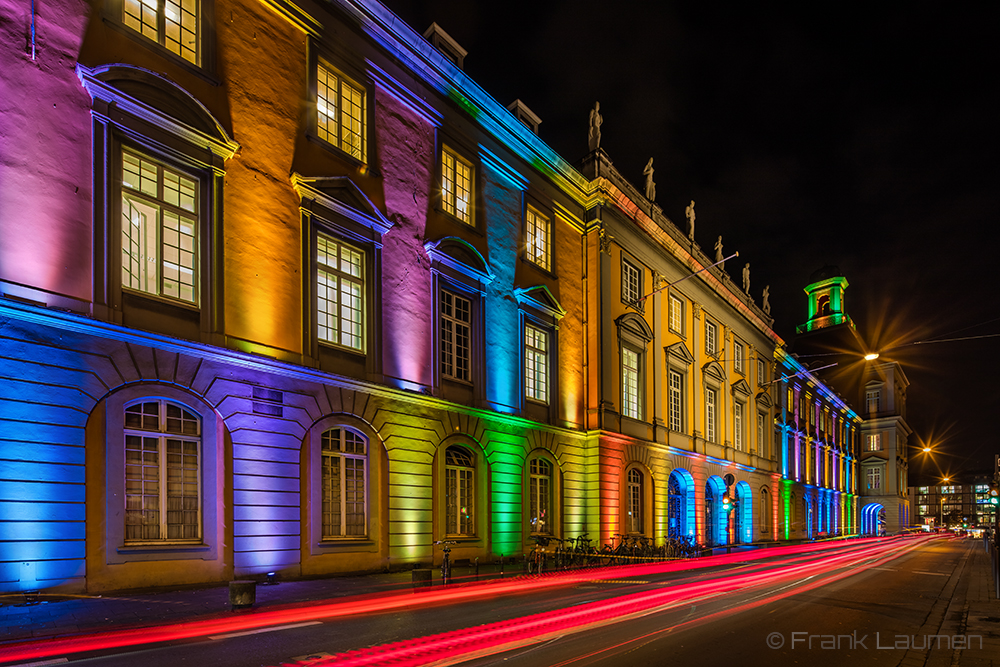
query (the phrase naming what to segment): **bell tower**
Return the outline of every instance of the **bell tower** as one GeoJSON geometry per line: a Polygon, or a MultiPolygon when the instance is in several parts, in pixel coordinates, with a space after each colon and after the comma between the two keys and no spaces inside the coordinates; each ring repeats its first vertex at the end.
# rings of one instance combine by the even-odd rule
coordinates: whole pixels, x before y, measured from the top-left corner
{"type": "Polygon", "coordinates": [[[809,313],[807,321],[797,327],[797,333],[805,333],[846,323],[850,324],[853,329],[853,323],[845,311],[844,304],[844,293],[848,285],[848,281],[841,273],[838,267],[827,265],[810,275],[810,284],[803,288],[808,298],[808,309],[809,313]]]}

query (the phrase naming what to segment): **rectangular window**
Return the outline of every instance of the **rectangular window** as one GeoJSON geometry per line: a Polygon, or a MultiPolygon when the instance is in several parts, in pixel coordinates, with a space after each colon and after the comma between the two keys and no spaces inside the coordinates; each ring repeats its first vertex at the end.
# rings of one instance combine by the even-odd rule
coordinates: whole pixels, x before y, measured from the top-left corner
{"type": "Polygon", "coordinates": [[[548,401],[548,336],[546,332],[529,324],[525,324],[525,390],[527,398],[545,403],[548,401]]]}
{"type": "Polygon", "coordinates": [[[321,62],[317,69],[317,134],[319,138],[341,150],[361,162],[367,162],[367,151],[365,126],[366,118],[366,93],[364,88],[353,83],[321,62]]]}
{"type": "Polygon", "coordinates": [[[169,51],[194,64],[199,65],[199,55],[200,5],[199,0],[124,0],[122,21],[128,27],[163,46],[169,51]]]}
{"type": "Polygon", "coordinates": [[[317,304],[318,340],[360,350],[364,350],[364,297],[365,293],[363,252],[327,235],[319,234],[317,238],[317,304]]]}
{"type": "Polygon", "coordinates": [[[628,348],[622,348],[622,392],[623,414],[634,419],[642,419],[639,389],[640,391],[640,353],[628,348]]]}
{"type": "Polygon", "coordinates": [[[881,486],[881,470],[878,468],[869,468],[867,471],[867,484],[869,490],[879,490],[881,486]]]}
{"type": "Polygon", "coordinates": [[[757,446],[760,453],[766,457],[767,451],[765,440],[766,435],[765,426],[765,416],[761,413],[757,413],[757,446]]]}
{"type": "Polygon", "coordinates": [[[640,269],[627,260],[622,259],[622,301],[627,304],[637,307],[639,307],[639,299],[643,296],[642,291],[642,273],[640,269]]]}
{"type": "Polygon", "coordinates": [[[734,347],[733,358],[734,370],[740,373],[744,373],[744,360],[745,348],[743,344],[737,341],[734,341],[734,347]]]}
{"type": "Polygon", "coordinates": [[[526,229],[525,250],[527,259],[545,270],[549,270],[551,265],[550,258],[551,251],[550,246],[550,220],[528,205],[526,215],[526,229]]]}
{"type": "Polygon", "coordinates": [[[759,386],[763,386],[767,384],[766,365],[764,361],[758,358],[757,363],[757,381],[759,386]]]}
{"type": "Polygon", "coordinates": [[[470,381],[471,323],[471,301],[456,294],[441,290],[440,315],[441,375],[458,380],[470,381]]]}
{"type": "Polygon", "coordinates": [[[668,321],[670,330],[683,335],[684,328],[684,302],[678,297],[671,295],[669,302],[669,312],[668,321]]]}
{"type": "Polygon", "coordinates": [[[122,190],[122,287],[196,304],[198,300],[198,249],[199,181],[158,162],[128,151],[123,151],[122,190]]]}
{"type": "Polygon", "coordinates": [[[881,451],[882,448],[881,443],[881,433],[873,434],[866,435],[866,451],[881,451]]]}
{"type": "Polygon", "coordinates": [[[716,442],[716,390],[708,388],[705,393],[706,410],[705,421],[706,440],[712,442],[716,442]]]}
{"type": "Polygon", "coordinates": [[[683,378],[680,373],[673,371],[669,371],[669,429],[678,432],[683,432],[683,378]]]}
{"type": "Polygon", "coordinates": [[[705,345],[706,353],[713,355],[717,353],[717,328],[716,324],[706,319],[705,326],[705,345]]]}
{"type": "Polygon", "coordinates": [[[880,411],[880,390],[866,390],[866,411],[869,413],[876,413],[880,411]]]}
{"type": "Polygon", "coordinates": [[[743,417],[744,413],[744,408],[743,404],[736,402],[734,405],[734,446],[737,451],[743,451],[744,449],[743,433],[744,421],[743,417]]]}
{"type": "Polygon", "coordinates": [[[332,429],[322,434],[322,468],[323,538],[361,537],[367,534],[366,501],[366,482],[367,442],[362,436],[347,429],[332,429]]]}
{"type": "Polygon", "coordinates": [[[472,225],[473,168],[470,163],[445,146],[442,150],[442,207],[444,211],[454,216],[466,224],[472,225]]]}

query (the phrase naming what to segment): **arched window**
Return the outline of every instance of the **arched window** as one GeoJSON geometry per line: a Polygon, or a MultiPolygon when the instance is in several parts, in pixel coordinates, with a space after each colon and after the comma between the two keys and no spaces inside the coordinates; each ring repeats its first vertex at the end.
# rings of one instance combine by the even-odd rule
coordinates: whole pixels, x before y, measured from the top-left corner
{"type": "Polygon", "coordinates": [[[628,504],[627,525],[626,525],[628,533],[643,533],[644,523],[643,509],[644,501],[644,475],[638,468],[633,468],[628,471],[627,480],[627,500],[628,504]]]}
{"type": "Polygon", "coordinates": [[[474,517],[474,509],[475,491],[474,487],[475,473],[475,456],[465,447],[454,445],[446,449],[445,471],[446,477],[445,499],[446,503],[446,524],[445,531],[448,535],[471,536],[475,534],[474,517]]]}
{"type": "Polygon", "coordinates": [[[530,533],[535,534],[551,534],[553,529],[552,516],[552,464],[544,458],[537,457],[532,459],[529,464],[530,482],[530,517],[530,533]]]}
{"type": "Polygon", "coordinates": [[[201,521],[201,421],[198,416],[177,404],[162,400],[135,403],[124,408],[125,485],[125,541],[133,543],[156,541],[200,541],[202,536],[201,521]]]}
{"type": "Polygon", "coordinates": [[[759,519],[760,532],[762,536],[771,537],[771,520],[772,510],[770,493],[766,487],[761,487],[759,510],[760,514],[759,519]]]}
{"type": "Polygon", "coordinates": [[[321,440],[322,472],[322,539],[346,537],[364,537],[367,533],[367,500],[368,443],[365,437],[348,428],[335,428],[323,432],[321,440]]]}

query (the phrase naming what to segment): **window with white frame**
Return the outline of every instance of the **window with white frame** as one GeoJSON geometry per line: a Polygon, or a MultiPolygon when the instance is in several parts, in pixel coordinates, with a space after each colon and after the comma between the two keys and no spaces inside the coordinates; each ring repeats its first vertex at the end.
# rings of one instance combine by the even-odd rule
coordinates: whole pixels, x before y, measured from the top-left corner
{"type": "Polygon", "coordinates": [[[553,527],[551,513],[552,504],[553,472],[552,464],[546,459],[539,457],[530,459],[529,468],[530,480],[529,489],[530,497],[529,501],[530,509],[530,534],[551,534],[553,527]]]}
{"type": "Polygon", "coordinates": [[[470,300],[447,290],[440,290],[440,360],[442,376],[464,381],[471,381],[471,338],[472,304],[470,300]]]}
{"type": "Polygon", "coordinates": [[[705,436],[707,441],[716,442],[716,427],[717,393],[715,389],[710,388],[706,388],[705,393],[705,436]]]}
{"type": "Polygon", "coordinates": [[[525,395],[530,399],[546,403],[548,402],[549,379],[548,346],[548,333],[540,328],[526,323],[525,330],[524,354],[525,358],[525,395]]]}
{"type": "Polygon", "coordinates": [[[668,377],[669,401],[669,429],[678,432],[683,432],[683,377],[680,373],[671,370],[668,377]]]}
{"type": "Polygon", "coordinates": [[[123,148],[121,189],[122,201],[121,243],[122,255],[122,287],[137,291],[196,304],[199,296],[198,273],[199,183],[197,179],[152,159],[123,148]]]}
{"type": "Polygon", "coordinates": [[[635,419],[642,419],[640,395],[640,382],[641,378],[640,369],[641,353],[627,347],[622,347],[622,371],[621,375],[622,389],[622,411],[625,416],[635,419]]]}
{"type": "Polygon", "coordinates": [[[364,88],[345,77],[324,62],[319,62],[317,69],[317,137],[362,162],[367,162],[366,113],[366,92],[364,88]]]}
{"type": "Polygon", "coordinates": [[[880,411],[880,397],[881,393],[879,389],[871,389],[866,391],[866,411],[869,413],[876,413],[880,411]]]}
{"type": "Polygon", "coordinates": [[[472,212],[473,194],[473,168],[471,164],[448,147],[443,145],[442,152],[442,208],[446,212],[469,225],[473,224],[472,212]]]}
{"type": "Polygon", "coordinates": [[[643,296],[642,291],[642,271],[635,265],[631,262],[623,258],[622,261],[622,301],[627,304],[632,306],[639,307],[639,299],[643,296]]]}
{"type": "Polygon", "coordinates": [[[122,5],[123,10],[122,21],[125,25],[196,66],[200,64],[200,50],[199,46],[201,26],[200,15],[201,11],[200,0],[123,0],[122,5]]]}
{"type": "Polygon", "coordinates": [[[362,435],[346,428],[338,428],[325,431],[322,435],[321,445],[322,467],[322,535],[323,539],[346,537],[364,537],[367,533],[367,460],[368,456],[367,441],[362,435]]]}
{"type": "Polygon", "coordinates": [[[668,323],[669,329],[679,334],[683,334],[684,330],[684,303],[681,298],[670,294],[669,301],[669,308],[668,323]]]}
{"type": "Polygon", "coordinates": [[[759,386],[763,386],[767,384],[768,380],[766,374],[766,363],[761,359],[757,359],[757,382],[759,386]]]}
{"type": "Polygon", "coordinates": [[[882,451],[881,433],[866,434],[866,451],[882,451]]]}
{"type": "Polygon", "coordinates": [[[757,412],[757,444],[758,450],[762,456],[767,456],[766,437],[766,431],[765,429],[766,421],[764,413],[757,412]]]}
{"type": "Polygon", "coordinates": [[[867,488],[870,490],[879,490],[881,487],[881,469],[876,467],[868,469],[866,474],[867,476],[867,488]]]}
{"type": "Polygon", "coordinates": [[[201,419],[180,405],[162,400],[135,403],[124,408],[125,485],[125,543],[196,541],[201,539],[201,419]]]}
{"type": "Polygon", "coordinates": [[[706,319],[705,324],[705,345],[706,353],[713,355],[718,351],[717,342],[717,324],[706,319]]]}
{"type": "Polygon", "coordinates": [[[632,533],[643,533],[644,495],[644,475],[638,468],[632,468],[628,471],[627,480],[627,532],[632,533]]]}
{"type": "Polygon", "coordinates": [[[744,373],[744,362],[745,346],[740,342],[734,340],[733,360],[734,370],[740,373],[744,373]]]}
{"type": "Polygon", "coordinates": [[[525,239],[525,251],[527,259],[545,270],[551,270],[551,258],[550,222],[548,218],[529,205],[526,210],[525,239]]]}
{"type": "Polygon", "coordinates": [[[734,402],[734,446],[737,451],[744,451],[744,405],[739,402],[734,402]]]}
{"type": "Polygon", "coordinates": [[[445,475],[445,531],[447,535],[464,536],[471,536],[475,534],[474,515],[475,491],[475,456],[465,447],[454,445],[446,448],[445,475]]]}
{"type": "Polygon", "coordinates": [[[364,252],[323,233],[317,235],[317,334],[319,340],[359,350],[364,350],[365,334],[365,279],[364,252]]]}

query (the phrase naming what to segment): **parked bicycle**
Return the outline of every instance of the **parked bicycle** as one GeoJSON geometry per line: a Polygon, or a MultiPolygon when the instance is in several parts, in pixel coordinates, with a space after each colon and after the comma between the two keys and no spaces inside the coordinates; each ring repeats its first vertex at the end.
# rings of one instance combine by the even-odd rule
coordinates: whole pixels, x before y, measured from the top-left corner
{"type": "Polygon", "coordinates": [[[536,542],[526,559],[526,569],[528,574],[541,574],[545,569],[548,560],[548,567],[561,567],[564,560],[563,540],[555,537],[536,535],[531,538],[536,542]]]}

